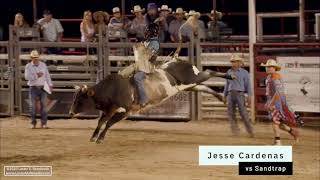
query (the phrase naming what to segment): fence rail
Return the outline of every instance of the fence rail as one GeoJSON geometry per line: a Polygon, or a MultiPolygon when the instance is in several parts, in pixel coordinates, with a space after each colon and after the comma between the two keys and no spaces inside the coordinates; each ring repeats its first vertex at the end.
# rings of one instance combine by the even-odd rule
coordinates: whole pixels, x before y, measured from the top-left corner
{"type": "MultiPolygon", "coordinates": [[[[0,94],[1,98],[0,109],[0,115],[28,114],[28,88],[26,82],[23,77],[24,67],[30,59],[28,50],[35,48],[41,50],[44,48],[53,47],[68,49],[80,49],[83,55],[77,55],[63,54],[55,55],[41,54],[41,59],[47,63],[55,87],[53,96],[49,96],[49,116],[54,116],[67,117],[70,104],[71,104],[74,85],[94,85],[100,79],[111,73],[114,73],[122,69],[127,65],[134,62],[134,58],[131,49],[134,43],[130,42],[109,42],[108,37],[99,36],[98,42],[91,43],[73,42],[48,42],[26,41],[17,41],[14,37],[9,41],[0,41],[0,48],[5,48],[7,54],[0,54],[0,94]],[[15,73],[11,75],[9,79],[5,79],[5,75],[10,68],[14,69],[15,73]],[[116,54],[112,52],[117,49],[121,49],[123,54],[116,54]],[[4,103],[7,110],[1,110],[4,103]],[[88,52],[93,49],[94,53],[88,52]]],[[[249,66],[248,53],[248,43],[215,43],[201,42],[195,38],[190,42],[182,43],[182,49],[187,49],[186,53],[179,58],[195,64],[201,71],[207,68],[222,71],[226,71],[231,65],[229,58],[233,52],[243,53],[245,59],[244,66],[247,70],[249,66]]],[[[145,114],[141,114],[135,117],[142,118],[159,118],[174,119],[178,118],[191,119],[226,118],[226,106],[221,102],[205,93],[182,93],[168,102],[170,107],[170,103],[187,104],[184,108],[184,112],[177,116],[173,112],[162,115],[155,109],[145,114]],[[182,101],[176,100],[183,99],[182,101]]],[[[257,58],[260,52],[266,53],[270,56],[276,50],[283,52],[287,52],[286,50],[294,49],[299,50],[299,55],[303,55],[305,49],[311,48],[319,51],[320,43],[255,43],[255,53],[257,58]]],[[[169,59],[168,54],[178,47],[179,43],[162,43],[161,48],[166,54],[158,56],[157,61],[165,61],[169,59]]],[[[214,89],[221,92],[225,84],[225,80],[220,78],[213,78],[203,83],[214,89]]],[[[255,95],[262,96],[264,92],[261,88],[255,87],[255,95]]],[[[83,116],[94,117],[99,113],[95,111],[91,111],[83,116]]],[[[255,72],[257,78],[265,75],[260,72],[255,72]]],[[[260,102],[255,102],[258,109],[262,107],[260,102]]],[[[308,116],[305,118],[315,118],[319,115],[308,116]]],[[[264,117],[263,114],[256,113],[258,117],[264,117]]],[[[256,64],[261,61],[256,58],[256,64]]],[[[254,81],[255,85],[259,80],[255,79],[254,81]]],[[[166,109],[165,105],[159,108],[166,109]]],[[[315,50],[312,54],[316,54],[315,50]]]]}

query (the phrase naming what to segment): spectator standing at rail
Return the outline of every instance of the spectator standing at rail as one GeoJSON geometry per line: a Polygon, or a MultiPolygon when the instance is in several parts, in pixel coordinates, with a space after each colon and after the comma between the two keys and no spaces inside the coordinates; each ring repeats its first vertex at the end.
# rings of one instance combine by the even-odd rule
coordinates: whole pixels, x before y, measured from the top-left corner
{"type": "Polygon", "coordinates": [[[223,14],[221,12],[214,10],[213,9],[209,15],[208,13],[208,18],[209,16],[210,20],[207,25],[208,25],[208,38],[211,39],[218,39],[221,31],[222,29],[227,27],[227,24],[226,24],[222,21],[221,20],[223,16],[223,14]]]}
{"type": "Polygon", "coordinates": [[[272,125],[274,133],[274,145],[281,145],[280,134],[280,129],[289,133],[297,142],[299,134],[297,129],[295,128],[296,124],[296,114],[292,111],[287,103],[285,93],[284,84],[280,74],[277,72],[281,70],[281,66],[273,59],[268,59],[265,65],[263,62],[260,66],[266,67],[266,71],[268,75],[266,81],[266,92],[267,100],[266,107],[269,112],[269,119],[272,120],[272,125]]]}
{"type": "Polygon", "coordinates": [[[157,18],[159,18],[158,8],[156,4],[154,3],[148,3],[147,8],[147,13],[145,15],[145,19],[147,26],[152,23],[154,23],[157,18]]]}
{"type": "Polygon", "coordinates": [[[205,31],[205,26],[203,21],[199,19],[201,15],[200,13],[193,10],[190,10],[189,13],[186,13],[187,19],[186,23],[184,23],[181,27],[181,34],[184,42],[185,41],[190,41],[192,37],[193,36],[202,40],[206,38],[205,31]]]}
{"type": "Polygon", "coordinates": [[[29,90],[30,108],[31,116],[31,127],[32,129],[36,128],[37,121],[36,120],[36,105],[37,100],[40,100],[41,122],[41,128],[48,128],[47,125],[47,112],[46,105],[47,91],[51,92],[53,86],[49,72],[47,67],[46,64],[40,61],[39,60],[40,55],[39,55],[38,51],[34,50],[30,52],[30,56],[32,61],[28,63],[25,67],[25,78],[28,82],[29,90]]]}
{"type": "Polygon", "coordinates": [[[126,31],[130,24],[130,20],[124,17],[122,17],[121,12],[119,7],[115,7],[112,9],[113,15],[113,17],[111,18],[109,23],[108,26],[111,30],[115,30],[117,31],[121,30],[126,31]]]}
{"type": "Polygon", "coordinates": [[[14,28],[26,28],[30,27],[28,23],[25,21],[24,17],[21,13],[17,13],[15,16],[14,21],[14,28]]]}
{"type": "MultiPolygon", "coordinates": [[[[13,31],[14,35],[18,36],[18,31],[19,29],[22,30],[26,28],[29,28],[30,27],[28,23],[25,21],[24,16],[20,13],[18,13],[15,15],[13,27],[13,31]]],[[[19,40],[32,40],[32,38],[24,37],[20,37],[20,34],[19,36],[19,40]]],[[[25,48],[22,48],[21,51],[24,52],[30,52],[30,50],[25,48]]]]}
{"type": "Polygon", "coordinates": [[[106,29],[107,25],[109,22],[110,16],[107,12],[103,11],[97,11],[93,13],[93,17],[95,22],[96,22],[95,27],[95,33],[98,34],[99,32],[99,26],[102,26],[102,34],[106,34],[106,29]]]}
{"type": "Polygon", "coordinates": [[[135,34],[136,40],[140,42],[144,40],[144,32],[147,26],[145,19],[143,15],[143,13],[145,10],[143,7],[142,9],[140,5],[135,5],[132,11],[131,9],[131,11],[135,16],[135,17],[132,22],[129,28],[129,33],[134,34],[135,34]]]}
{"type": "MultiPolygon", "coordinates": [[[[51,14],[50,10],[45,10],[43,13],[44,18],[38,20],[38,24],[39,24],[45,41],[52,42],[60,42],[63,35],[64,30],[59,20],[52,17],[52,12],[51,14]]],[[[60,52],[60,49],[56,48],[48,48],[48,53],[51,54],[56,54],[60,52]]]]}
{"type": "Polygon", "coordinates": [[[210,14],[208,14],[208,18],[209,17],[211,21],[208,22],[208,27],[213,27],[226,28],[227,26],[227,24],[226,24],[222,21],[221,20],[223,16],[224,15],[220,12],[215,10],[212,10],[210,14]]]}
{"type": "Polygon", "coordinates": [[[183,24],[185,23],[184,16],[185,18],[185,13],[187,13],[183,10],[184,9],[180,7],[176,9],[176,11],[172,14],[174,14],[176,19],[172,20],[170,24],[169,23],[169,28],[170,40],[173,42],[179,42],[179,30],[182,25],[183,24]]]}
{"type": "Polygon", "coordinates": [[[172,22],[171,21],[175,19],[175,18],[172,13],[172,8],[169,8],[168,5],[162,5],[160,9],[159,7],[158,9],[160,12],[160,16],[165,16],[166,18],[167,25],[170,26],[168,25],[172,22]]]}
{"type": "Polygon", "coordinates": [[[94,38],[94,25],[92,21],[92,15],[91,11],[85,11],[83,17],[83,19],[80,25],[81,38],[81,42],[92,42],[94,38]]]}
{"type": "Polygon", "coordinates": [[[160,11],[159,18],[159,25],[160,29],[159,33],[159,38],[160,42],[164,42],[169,40],[169,35],[168,30],[169,24],[172,20],[173,17],[168,15],[172,12],[172,9],[167,6],[169,5],[162,5],[161,8],[158,8],[159,13],[160,11]]]}
{"type": "Polygon", "coordinates": [[[228,116],[232,132],[233,135],[238,136],[240,132],[237,122],[236,115],[236,107],[238,107],[241,118],[245,125],[246,131],[249,133],[250,137],[254,137],[252,125],[249,119],[248,113],[246,108],[245,93],[247,94],[247,98],[248,106],[250,106],[251,100],[251,96],[252,94],[250,86],[250,79],[248,71],[242,68],[241,67],[244,62],[244,58],[237,54],[231,56],[230,61],[232,65],[231,69],[227,70],[227,74],[237,77],[232,80],[227,80],[224,89],[224,96],[227,101],[228,112],[228,116]]]}

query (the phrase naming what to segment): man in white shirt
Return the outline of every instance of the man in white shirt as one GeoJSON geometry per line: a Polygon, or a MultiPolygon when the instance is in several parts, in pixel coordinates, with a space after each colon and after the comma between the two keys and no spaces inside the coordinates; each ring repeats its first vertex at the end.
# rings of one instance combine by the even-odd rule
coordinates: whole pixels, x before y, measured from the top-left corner
{"type": "Polygon", "coordinates": [[[28,81],[29,91],[30,106],[31,116],[32,121],[31,122],[31,127],[33,130],[36,126],[36,102],[39,98],[40,99],[41,111],[41,127],[43,128],[47,128],[47,114],[46,105],[47,93],[51,93],[53,87],[50,75],[47,68],[46,64],[40,61],[39,60],[39,53],[35,50],[33,50],[30,55],[32,61],[28,63],[25,67],[25,79],[28,81]]]}
{"type": "MultiPolygon", "coordinates": [[[[49,10],[45,10],[43,14],[43,17],[45,17],[41,19],[37,22],[40,26],[45,41],[53,42],[57,42],[61,41],[61,40],[64,30],[59,20],[54,18],[52,18],[52,14],[49,10]]],[[[57,48],[48,48],[49,54],[56,54],[57,52],[57,48]]]]}

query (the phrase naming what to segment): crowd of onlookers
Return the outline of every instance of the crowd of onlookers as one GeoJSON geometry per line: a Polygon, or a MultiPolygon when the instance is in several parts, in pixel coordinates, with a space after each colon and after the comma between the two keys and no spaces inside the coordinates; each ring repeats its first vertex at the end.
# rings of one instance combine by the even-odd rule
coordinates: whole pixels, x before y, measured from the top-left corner
{"type": "MultiPolygon", "coordinates": [[[[129,17],[123,15],[119,7],[113,7],[111,16],[108,12],[102,11],[91,12],[90,10],[84,11],[82,20],[80,26],[81,38],[81,42],[89,42],[94,41],[100,29],[101,33],[105,34],[108,33],[109,37],[116,37],[123,33],[128,37],[137,41],[142,41],[144,37],[144,31],[148,24],[155,22],[159,24],[160,28],[159,38],[161,42],[179,42],[179,30],[184,41],[189,41],[192,35],[197,36],[201,39],[215,38],[211,35],[222,29],[228,27],[225,23],[221,21],[222,17],[222,13],[215,10],[213,10],[207,15],[210,19],[206,27],[204,22],[199,19],[201,15],[200,13],[193,10],[186,12],[183,8],[179,7],[173,10],[166,5],[162,5],[159,7],[154,3],[149,3],[146,9],[141,7],[140,5],[135,5],[131,11],[133,15],[129,17]],[[193,16],[193,22],[182,26],[190,16],[193,16]]],[[[59,20],[54,18],[52,12],[46,9],[43,13],[43,18],[37,21],[36,25],[41,31],[44,40],[52,42],[61,40],[64,30],[59,20]]],[[[25,21],[23,16],[20,12],[15,15],[14,26],[16,28],[22,28],[29,27],[29,24],[25,21]]]]}

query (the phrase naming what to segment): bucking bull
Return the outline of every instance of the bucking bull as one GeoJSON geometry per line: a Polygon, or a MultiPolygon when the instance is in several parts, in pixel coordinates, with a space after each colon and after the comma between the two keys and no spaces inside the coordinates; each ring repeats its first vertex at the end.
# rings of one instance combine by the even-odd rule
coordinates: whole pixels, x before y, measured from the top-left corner
{"type": "MultiPolygon", "coordinates": [[[[98,143],[102,142],[109,128],[116,123],[127,118],[131,114],[137,113],[143,109],[147,109],[153,106],[160,104],[181,91],[199,91],[209,93],[222,100],[222,96],[202,83],[212,77],[220,77],[230,79],[234,78],[227,74],[208,70],[201,72],[194,66],[190,63],[179,59],[177,56],[173,56],[169,61],[159,65],[156,67],[154,72],[146,75],[144,82],[145,90],[149,100],[147,105],[139,109],[134,109],[133,106],[137,102],[136,87],[132,77],[125,77],[119,74],[112,74],[108,76],[93,87],[82,86],[82,87],[77,86],[70,112],[71,116],[84,112],[89,108],[88,104],[94,104],[96,109],[102,111],[96,128],[90,140],[90,141],[98,143]],[[102,124],[106,124],[102,132],[100,132],[102,124]]],[[[144,58],[148,55],[148,51],[142,43],[139,43],[133,46],[134,50],[135,59],[144,58]]]]}

